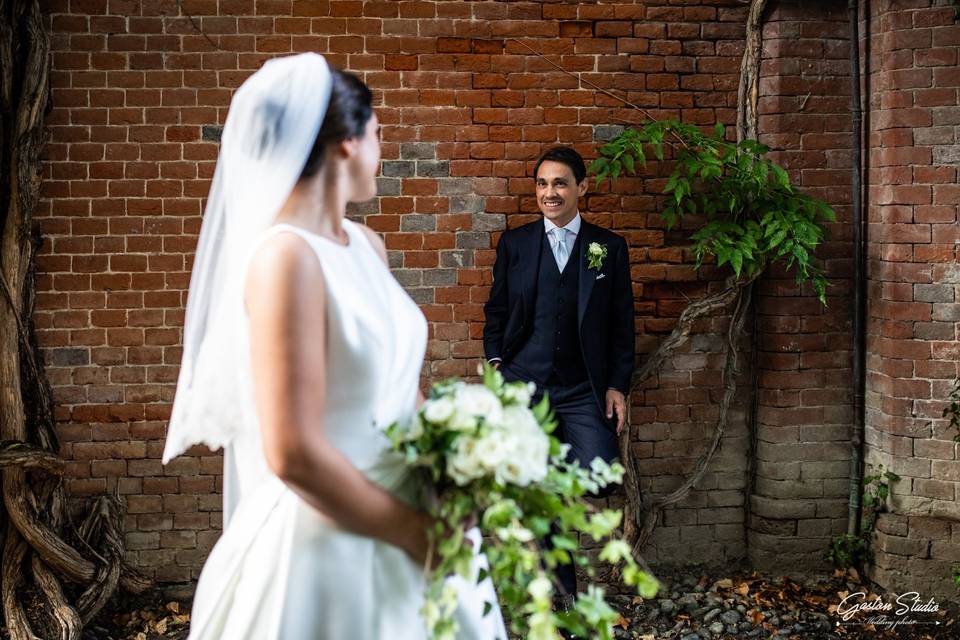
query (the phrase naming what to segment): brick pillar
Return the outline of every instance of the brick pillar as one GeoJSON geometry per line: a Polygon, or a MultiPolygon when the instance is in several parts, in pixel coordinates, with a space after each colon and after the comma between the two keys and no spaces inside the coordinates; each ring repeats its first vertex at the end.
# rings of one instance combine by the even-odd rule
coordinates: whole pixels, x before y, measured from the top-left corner
{"type": "Polygon", "coordinates": [[[756,472],[748,531],[750,561],[757,568],[797,572],[825,569],[822,556],[832,536],[846,530],[850,427],[852,422],[850,307],[850,235],[851,133],[848,30],[845,7],[832,2],[789,2],[773,4],[764,26],[760,110],[760,140],[777,151],[772,157],[789,171],[792,181],[806,192],[829,203],[837,212],[838,222],[832,226],[830,238],[817,250],[829,279],[828,306],[823,308],[809,286],[796,287],[793,273],[779,268],[772,269],[758,284],[759,376],[757,423],[756,472]]]}
{"type": "Polygon", "coordinates": [[[892,514],[881,517],[876,538],[876,564],[869,574],[889,589],[918,591],[924,596],[956,596],[951,577],[952,564],[960,560],[960,508],[956,501],[956,483],[960,478],[954,435],[941,415],[960,356],[958,337],[960,270],[958,262],[960,187],[957,183],[960,68],[960,26],[955,21],[955,9],[930,0],[908,2],[874,1],[869,23],[873,47],[869,61],[870,103],[869,279],[866,441],[866,464],[883,465],[903,478],[892,486],[892,514]]]}

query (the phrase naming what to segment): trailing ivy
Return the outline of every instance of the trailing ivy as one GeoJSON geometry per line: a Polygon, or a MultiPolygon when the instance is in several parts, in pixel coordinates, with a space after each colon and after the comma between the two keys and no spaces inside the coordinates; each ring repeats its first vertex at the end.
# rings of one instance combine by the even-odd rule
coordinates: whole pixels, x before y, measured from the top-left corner
{"type": "Polygon", "coordinates": [[[718,267],[728,264],[738,278],[755,276],[771,264],[779,262],[795,270],[797,283],[810,282],[821,303],[826,305],[826,280],[823,270],[814,264],[814,252],[826,234],[825,223],[835,221],[835,211],[825,203],[805,194],[793,186],[786,170],[764,156],[771,150],[753,139],[736,143],[725,140],[723,125],[719,122],[709,134],[697,127],[669,120],[648,122],[637,128],[629,128],[599,148],[600,156],[591,163],[590,171],[596,174],[598,184],[629,174],[636,175],[638,168],[646,166],[648,152],[659,161],[666,160],[665,145],[673,148],[673,167],[663,189],[668,201],[661,213],[669,230],[685,215],[703,216],[706,222],[691,237],[698,268],[707,256],[715,257],[718,267]]]}

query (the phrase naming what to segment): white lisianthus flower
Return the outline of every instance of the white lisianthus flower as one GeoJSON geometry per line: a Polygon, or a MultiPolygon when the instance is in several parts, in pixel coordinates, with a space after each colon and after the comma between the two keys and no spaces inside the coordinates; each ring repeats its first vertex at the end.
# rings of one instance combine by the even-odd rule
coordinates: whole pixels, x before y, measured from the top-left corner
{"type": "Polygon", "coordinates": [[[423,409],[425,418],[429,421],[436,424],[444,424],[454,413],[455,408],[453,402],[449,396],[443,396],[439,398],[428,400],[424,403],[423,409]]]}

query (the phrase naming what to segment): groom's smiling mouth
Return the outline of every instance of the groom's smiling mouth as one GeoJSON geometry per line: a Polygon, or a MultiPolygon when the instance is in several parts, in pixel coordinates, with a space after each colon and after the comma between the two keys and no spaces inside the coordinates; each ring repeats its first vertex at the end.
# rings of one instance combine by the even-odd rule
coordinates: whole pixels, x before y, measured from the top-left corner
{"type": "Polygon", "coordinates": [[[557,209],[562,207],[564,203],[562,200],[548,200],[544,199],[543,202],[543,206],[547,208],[553,209],[557,209]]]}

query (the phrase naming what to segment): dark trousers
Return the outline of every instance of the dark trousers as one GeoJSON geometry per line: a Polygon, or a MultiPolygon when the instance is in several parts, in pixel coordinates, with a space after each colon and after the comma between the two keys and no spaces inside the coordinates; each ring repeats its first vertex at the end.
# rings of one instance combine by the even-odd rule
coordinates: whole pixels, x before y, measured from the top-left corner
{"type": "MultiPolygon", "coordinates": [[[[589,380],[569,387],[552,385],[538,386],[533,398],[533,404],[539,402],[545,392],[559,424],[554,433],[560,441],[570,445],[568,460],[576,460],[582,467],[589,467],[590,462],[598,456],[610,463],[619,455],[616,431],[616,415],[607,420],[604,410],[599,407],[589,380]]],[[[555,571],[558,580],[570,596],[576,594],[576,574],[574,564],[558,565],[555,571]]],[[[522,380],[506,365],[502,365],[500,369],[506,381],[522,380]]],[[[591,497],[603,497],[609,494],[615,486],[608,486],[591,497]]]]}

